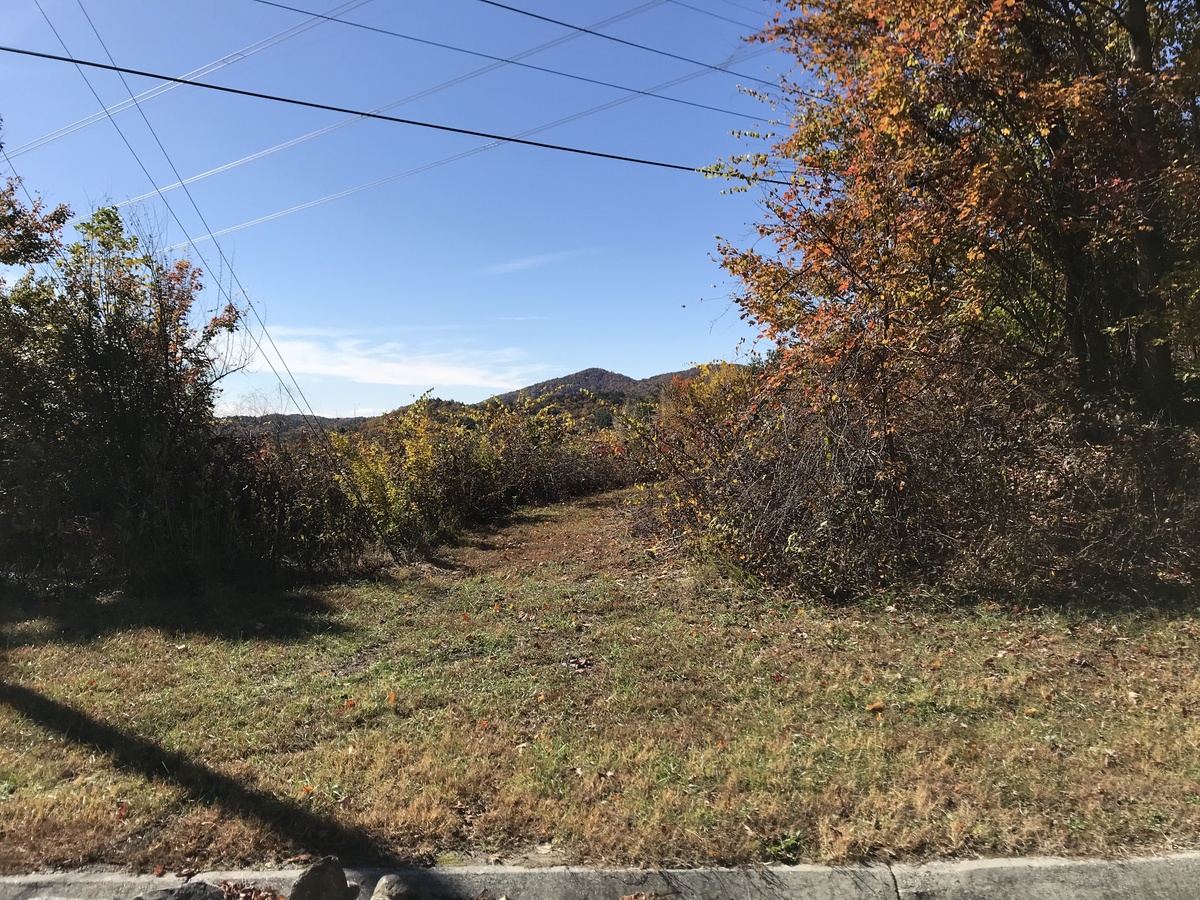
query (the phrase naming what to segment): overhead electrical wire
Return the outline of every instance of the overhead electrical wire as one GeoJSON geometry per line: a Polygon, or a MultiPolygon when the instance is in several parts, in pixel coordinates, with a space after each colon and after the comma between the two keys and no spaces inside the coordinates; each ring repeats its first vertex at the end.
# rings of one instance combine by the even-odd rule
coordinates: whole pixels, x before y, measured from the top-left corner
{"type": "MultiPolygon", "coordinates": [[[[520,60],[581,37],[580,33],[571,33],[542,43],[516,54],[508,59],[485,66],[427,88],[383,106],[372,109],[372,113],[381,113],[432,95],[448,88],[456,86],[520,60]]],[[[362,120],[358,115],[273,146],[190,177],[181,182],[163,187],[163,191],[169,191],[179,187],[182,183],[191,184],[203,179],[229,170],[325,135],[362,120]]],[[[591,27],[601,27],[629,18],[661,4],[666,0],[651,0],[639,6],[600,21],[591,27]]],[[[120,202],[119,207],[154,197],[154,191],[120,202]]]]}
{"type": "MultiPolygon", "coordinates": [[[[397,181],[502,146],[504,141],[494,140],[488,143],[427,163],[399,173],[346,189],[235,225],[214,232],[209,237],[215,238],[271,221],[397,181]]],[[[557,127],[637,99],[631,95],[607,102],[519,133],[516,137],[524,137],[557,127]]],[[[654,89],[670,87],[708,74],[708,70],[704,69],[658,85],[654,89]]],[[[187,244],[180,244],[166,249],[171,250],[181,249],[187,244]]],[[[146,199],[155,195],[151,194],[136,199],[146,199]]]]}
{"type": "MultiPolygon", "coordinates": [[[[629,87],[585,76],[522,62],[515,58],[500,57],[367,24],[355,22],[332,15],[322,15],[272,0],[252,0],[257,3],[301,14],[318,16],[328,21],[404,40],[553,75],[697,108],[752,120],[758,117],[736,111],[629,87]]],[[[676,0],[659,0],[659,2],[647,4],[645,8],[676,0]]]]}
{"type": "MultiPolygon", "coordinates": [[[[701,172],[704,167],[698,167],[539,141],[435,123],[386,115],[347,107],[197,81],[64,55],[0,45],[0,51],[25,56],[148,78],[181,83],[208,90],[306,108],[339,113],[369,119],[470,136],[584,156],[691,173],[701,172]]],[[[789,186],[789,182],[766,179],[756,179],[757,183],[775,184],[789,186]]]]}
{"type": "MultiPolygon", "coordinates": [[[[700,61],[603,33],[592,29],[574,25],[502,3],[497,0],[476,0],[481,3],[513,12],[525,16],[571,29],[576,31],[666,57],[709,68],[769,87],[778,87],[775,82],[731,70],[724,66],[711,65],[700,61]]],[[[827,98],[813,92],[799,90],[798,93],[819,102],[826,102],[827,98]]]]}
{"type": "MultiPolygon", "coordinates": [[[[266,363],[292,402],[304,417],[304,409],[296,399],[291,390],[279,374],[268,354],[264,352],[261,342],[252,332],[248,332],[250,338],[266,363]]],[[[229,263],[219,245],[215,244],[224,264],[232,277],[238,285],[239,289],[246,298],[248,307],[254,312],[265,335],[275,351],[280,361],[287,370],[286,363],[274,343],[261,320],[255,307],[249,300],[248,296],[229,263]]],[[[149,181],[154,184],[155,180],[128,138],[110,113],[106,112],[106,116],[149,181]]],[[[163,202],[166,208],[180,229],[188,239],[205,270],[210,268],[201,251],[195,247],[195,242],[191,238],[185,225],[168,201],[163,197],[163,202]]],[[[34,0],[36,5],[65,51],[69,53],[64,40],[41,5],[40,0],[34,0]]],[[[106,106],[82,69],[79,69],[80,74],[92,95],[104,110],[108,111],[106,106]]],[[[226,287],[217,281],[218,290],[224,297],[227,303],[233,304],[233,299],[226,287]]],[[[147,126],[158,142],[157,136],[141,108],[139,104],[135,104],[147,126]]],[[[295,379],[288,370],[297,391],[303,398],[303,393],[295,379]]],[[[81,0],[77,1],[91,25],[90,18],[83,7],[81,0]]],[[[203,216],[193,201],[193,205],[203,224],[203,216]]],[[[122,76],[122,81],[132,98],[132,92],[122,76]]],[[[311,407],[308,403],[307,398],[304,398],[304,402],[311,412],[311,407]]],[[[96,35],[103,47],[103,41],[96,31],[96,35]]],[[[168,156],[168,163],[172,162],[168,156]]],[[[160,150],[162,145],[159,140],[160,150]]],[[[106,55],[108,52],[105,46],[106,55]]],[[[93,32],[95,28],[93,23],[93,32]]]]}
{"type": "Polygon", "coordinates": [[[736,25],[749,31],[755,31],[762,26],[755,26],[749,25],[738,20],[715,13],[679,0],[665,0],[673,5],[683,8],[691,10],[697,13],[729,23],[736,25]]]}
{"type": "MultiPolygon", "coordinates": [[[[226,270],[237,285],[248,306],[253,313],[263,333],[287,374],[297,392],[304,401],[310,415],[315,415],[297,380],[291,371],[269,332],[256,307],[253,303],[220,245],[214,241],[214,245],[226,270]]],[[[141,105],[135,101],[135,105],[143,121],[156,143],[160,151],[177,179],[181,178],[177,168],[141,105]]],[[[109,60],[113,62],[113,57],[85,7],[82,0],[75,0],[109,60]]],[[[188,239],[189,244],[194,250],[198,241],[192,239],[182,222],[163,194],[159,192],[160,197],[166,206],[172,217],[188,239]]],[[[185,184],[183,190],[206,232],[211,233],[211,229],[191,192],[185,184]]],[[[280,383],[288,393],[299,411],[303,414],[304,411],[291,395],[287,385],[279,376],[266,353],[263,352],[261,344],[256,341],[256,345],[261,355],[271,367],[280,383]]],[[[153,186],[155,182],[136,152],[122,134],[123,139],[140,166],[153,186]]],[[[122,83],[130,97],[135,96],[123,73],[118,73],[122,83]]],[[[207,269],[207,264],[201,255],[201,260],[207,269]]],[[[96,95],[98,102],[101,99],[96,95]]],[[[67,49],[64,43],[64,50],[67,49]]]]}
{"type": "Polygon", "coordinates": [[[749,12],[760,14],[766,14],[763,10],[754,8],[737,2],[734,0],[719,0],[729,6],[745,10],[749,12]]]}
{"type": "MultiPolygon", "coordinates": [[[[290,399],[308,423],[310,415],[315,421],[315,413],[270,334],[257,310],[221,248],[195,200],[162,142],[153,127],[125,78],[126,74],[157,79],[171,86],[186,84],[232,94],[257,98],[298,106],[350,114],[358,119],[369,118],[443,131],[487,138],[493,143],[459,155],[456,159],[505,143],[512,143],[600,158],[609,159],[682,171],[697,171],[697,169],[676,164],[529,140],[521,136],[506,136],[383,115],[379,113],[352,109],[205,83],[189,78],[179,78],[118,66],[81,0],[76,1],[109,60],[109,64],[80,59],[73,56],[39,2],[35,0],[36,5],[63,47],[64,56],[4,46],[0,46],[0,50],[21,55],[71,63],[75,65],[85,83],[103,110],[101,116],[108,118],[164,204],[204,266],[208,265],[179,217],[157,185],[153,177],[116,121],[110,108],[106,106],[84,72],[84,67],[117,72],[129,96],[129,103],[136,107],[143,121],[153,137],[176,178],[178,186],[182,187],[207,233],[206,237],[212,239],[226,269],[234,280],[258,322],[263,334],[271,346],[308,411],[307,415],[264,351],[261,342],[250,332],[250,338],[290,399]]],[[[628,96],[522,133],[531,134],[634,99],[638,96],[651,95],[650,92],[619,88],[628,92],[628,96]]],[[[704,73],[696,73],[656,86],[652,91],[674,85],[704,73]]],[[[675,57],[703,67],[703,69],[730,72],[725,68],[687,60],[682,57],[675,57]]],[[[328,436],[318,422],[311,420],[310,425],[332,446],[328,436]]],[[[218,287],[231,304],[232,300],[225,288],[218,281],[218,287]]],[[[450,160],[445,160],[422,167],[423,170],[450,160]]],[[[574,29],[582,33],[595,33],[584,29],[574,29]]],[[[359,5],[367,0],[354,4],[343,4],[343,8],[349,5],[359,5]]],[[[378,529],[378,523],[372,521],[373,525],[378,529]]],[[[783,185],[787,182],[771,182],[783,185]]],[[[506,65],[510,60],[502,60],[506,65]]]]}
{"type": "MultiPolygon", "coordinates": [[[[139,103],[180,87],[180,83],[169,83],[155,86],[133,97],[119,102],[13,149],[8,151],[11,156],[16,157],[104,120],[111,114],[121,112],[139,103]]],[[[188,72],[181,78],[190,79],[203,76],[240,61],[298,35],[323,23],[323,17],[314,14],[310,21],[299,23],[188,72]]],[[[349,0],[328,11],[328,15],[335,15],[355,9],[366,4],[371,0],[349,0]]]]}
{"type": "Polygon", "coordinates": [[[775,86],[772,82],[750,75],[737,72],[722,66],[711,65],[700,61],[596,31],[587,27],[578,26],[492,0],[476,0],[478,2],[542,21],[553,24],[658,55],[723,72],[730,75],[767,86],[775,86]]]}

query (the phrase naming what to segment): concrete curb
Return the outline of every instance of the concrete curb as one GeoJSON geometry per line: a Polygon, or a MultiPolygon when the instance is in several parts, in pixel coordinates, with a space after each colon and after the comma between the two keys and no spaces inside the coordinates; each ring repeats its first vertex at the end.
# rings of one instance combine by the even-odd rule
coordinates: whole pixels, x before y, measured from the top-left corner
{"type": "MultiPolygon", "coordinates": [[[[428,900],[476,900],[480,898],[519,900],[614,900],[636,894],[674,900],[1126,900],[1196,900],[1200,895],[1200,852],[1163,857],[1116,860],[1009,859],[891,866],[882,864],[843,867],[783,866],[736,869],[637,870],[560,867],[456,866],[395,870],[346,870],[347,879],[360,883],[360,900],[367,900],[383,878],[392,898],[403,896],[428,900]]],[[[57,873],[0,877],[0,900],[128,900],[144,892],[179,886],[183,878],[111,873],[57,873]]],[[[287,896],[302,870],[205,872],[195,878],[214,884],[224,880],[272,887],[287,896]]]]}

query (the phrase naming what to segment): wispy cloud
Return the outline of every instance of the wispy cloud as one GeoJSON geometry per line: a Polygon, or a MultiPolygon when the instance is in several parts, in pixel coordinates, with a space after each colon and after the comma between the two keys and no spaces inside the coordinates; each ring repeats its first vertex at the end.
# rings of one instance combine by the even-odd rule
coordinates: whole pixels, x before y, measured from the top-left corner
{"type": "Polygon", "coordinates": [[[549,253],[523,257],[487,266],[482,270],[486,275],[498,275],[511,274],[545,266],[561,260],[591,252],[590,250],[574,250],[549,253]]]}
{"type": "Polygon", "coordinates": [[[450,331],[460,327],[453,324],[435,325],[391,326],[393,327],[364,329],[322,327],[318,326],[273,325],[268,326],[271,334],[274,338],[308,338],[334,340],[339,339],[348,340],[369,338],[383,334],[391,334],[450,331]]]}
{"type": "Polygon", "coordinates": [[[291,370],[298,374],[345,378],[357,383],[416,387],[421,390],[431,387],[476,387],[501,391],[516,388],[544,374],[546,367],[527,363],[521,350],[511,348],[485,351],[467,347],[450,350],[415,349],[393,342],[374,344],[358,339],[309,340],[284,336],[287,330],[275,328],[276,345],[291,370]]]}

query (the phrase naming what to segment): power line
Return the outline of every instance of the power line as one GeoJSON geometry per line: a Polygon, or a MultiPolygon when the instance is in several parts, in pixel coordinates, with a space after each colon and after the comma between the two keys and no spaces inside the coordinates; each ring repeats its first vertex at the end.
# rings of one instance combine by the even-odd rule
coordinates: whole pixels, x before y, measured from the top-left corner
{"type": "MultiPolygon", "coordinates": [[[[0,51],[108,71],[190,85],[209,90],[301,107],[343,114],[457,134],[585,156],[692,173],[700,172],[703,168],[550,143],[398,117],[345,107],[175,77],[152,72],[49,53],[0,45],[0,51]]],[[[788,182],[766,179],[756,179],[758,183],[774,184],[789,186],[788,182]]],[[[700,62],[704,68],[714,68],[700,62]]]]}
{"type": "MultiPolygon", "coordinates": [[[[492,63],[420,91],[383,106],[370,110],[376,113],[384,112],[466,82],[484,74],[497,70],[510,63],[536,54],[581,37],[580,33],[571,33],[534,46],[514,55],[508,60],[492,63]]],[[[210,176],[221,173],[333,132],[361,120],[361,117],[353,117],[316,130],[206,171],[186,179],[182,183],[191,184],[210,176]]],[[[643,4],[595,23],[592,27],[602,27],[631,17],[666,2],[663,0],[651,0],[643,4]]],[[[156,193],[152,191],[122,202],[118,207],[150,198],[156,193]]],[[[167,192],[180,186],[181,181],[163,188],[167,192]]],[[[649,90],[658,90],[662,84],[649,90]]],[[[526,132],[521,137],[533,132],[526,132]]]]}
{"type": "Polygon", "coordinates": [[[674,5],[729,23],[733,24],[750,31],[756,31],[761,26],[755,26],[749,25],[732,18],[715,13],[679,0],[665,0],[674,5]]]}
{"type": "Polygon", "coordinates": [[[734,0],[719,0],[727,5],[758,14],[766,14],[760,9],[755,9],[740,3],[734,2],[734,0]]]}
{"type": "MultiPolygon", "coordinates": [[[[316,416],[310,404],[270,334],[264,322],[225,254],[219,243],[213,241],[223,264],[237,285],[241,294],[246,300],[247,305],[253,313],[263,333],[287,374],[311,415],[316,416]]],[[[198,242],[192,239],[176,213],[157,186],[156,182],[145,167],[137,153],[122,133],[122,138],[147,177],[155,188],[166,207],[194,249],[198,242]]],[[[133,102],[147,128],[154,139],[160,151],[170,167],[177,180],[181,178],[179,172],[165,147],[141,106],[141,103],[133,102]]],[[[76,2],[108,58],[112,61],[113,59],[103,39],[86,9],[82,0],[76,0],[76,2]]],[[[191,192],[185,184],[183,188],[189,202],[205,230],[211,235],[211,229],[191,192]]],[[[264,359],[268,362],[280,383],[288,393],[299,411],[303,414],[304,411],[291,395],[290,391],[270,362],[269,358],[262,350],[261,344],[256,341],[256,345],[264,359]]],[[[123,73],[118,73],[124,87],[132,99],[134,95],[123,73]]],[[[207,269],[207,264],[201,255],[201,259],[207,269]]],[[[317,429],[324,433],[318,424],[317,429]]],[[[98,103],[101,99],[96,95],[98,103]]],[[[55,30],[56,38],[59,34],[55,30]]],[[[117,132],[121,133],[119,127],[117,132]]]]}
{"type": "MultiPolygon", "coordinates": [[[[106,119],[109,114],[125,111],[136,103],[155,97],[179,87],[178,82],[154,86],[131,99],[124,100],[13,149],[9,153],[15,157],[48,144],[106,119]]],[[[242,48],[186,73],[182,78],[187,79],[203,76],[240,61],[321,24],[321,19],[315,16],[309,21],[300,23],[242,48]]],[[[330,10],[328,14],[333,15],[352,10],[371,0],[349,0],[330,10]]]]}
{"type": "MultiPolygon", "coordinates": [[[[92,95],[105,111],[105,114],[127,148],[151,184],[155,186],[155,180],[131,143],[111,114],[91,83],[87,78],[82,69],[79,69],[80,74],[92,95]]],[[[248,334],[264,360],[299,411],[304,414],[303,410],[284,381],[275,368],[269,356],[263,350],[261,343],[252,332],[248,334]]],[[[194,246],[196,242],[192,240],[190,235],[178,215],[165,197],[161,197],[166,208],[192,246],[204,267],[208,270],[209,266],[202,253],[194,246]]],[[[266,330],[257,312],[236,275],[221,251],[219,245],[216,245],[219,253],[221,253],[222,259],[231,275],[238,284],[239,289],[247,299],[248,304],[254,313],[263,329],[264,334],[270,339],[269,333],[266,330]]],[[[67,49],[63,39],[41,5],[40,0],[34,0],[35,3],[58,40],[63,46],[65,51],[67,49]]],[[[232,304],[233,300],[226,288],[217,280],[218,292],[222,293],[228,303],[232,304]]],[[[142,112],[143,118],[153,135],[153,130],[141,109],[140,105],[135,103],[139,111],[142,112]]],[[[128,86],[122,77],[123,84],[129,92],[128,86]]],[[[285,362],[281,356],[279,356],[281,363],[285,362]]],[[[86,10],[84,10],[85,18],[87,15],[86,10]]],[[[200,214],[198,208],[196,213],[200,214]]],[[[99,39],[98,32],[96,37],[99,39]]],[[[81,9],[84,9],[80,3],[81,9]]],[[[297,391],[299,387],[297,383],[297,391]]],[[[90,17],[88,18],[90,24],[90,17]]],[[[103,42],[101,38],[102,47],[103,42]]],[[[157,141],[156,133],[155,137],[157,141]]],[[[203,223],[202,215],[201,219],[203,223]]],[[[307,406],[307,400],[305,402],[307,406]]]]}
{"type": "Polygon", "coordinates": [[[500,57],[379,27],[351,21],[334,16],[317,14],[273,0],[252,0],[257,3],[319,18],[344,25],[408,41],[528,69],[544,73],[688,106],[752,120],[757,117],[731,110],[679,98],[662,95],[651,91],[641,90],[597,79],[518,61],[513,58],[500,57]]]}
{"type": "Polygon", "coordinates": [[[708,68],[768,86],[775,86],[772,82],[749,75],[739,73],[722,66],[711,65],[700,61],[637,43],[551,18],[492,0],[477,0],[479,2],[532,18],[591,35],[658,55],[671,58],[691,64],[708,68]]]}
{"type": "MultiPolygon", "coordinates": [[[[488,143],[416,167],[402,172],[324,196],[211,233],[208,237],[215,238],[303,211],[446,165],[502,145],[503,141],[492,141],[488,143]]],[[[544,124],[520,133],[517,137],[523,137],[550,129],[637,99],[635,95],[628,95],[544,124]]],[[[670,87],[707,74],[709,70],[705,69],[655,86],[655,89],[670,87]]],[[[179,249],[185,245],[178,245],[168,250],[179,249]]],[[[152,194],[134,200],[149,198],[152,194]]]]}

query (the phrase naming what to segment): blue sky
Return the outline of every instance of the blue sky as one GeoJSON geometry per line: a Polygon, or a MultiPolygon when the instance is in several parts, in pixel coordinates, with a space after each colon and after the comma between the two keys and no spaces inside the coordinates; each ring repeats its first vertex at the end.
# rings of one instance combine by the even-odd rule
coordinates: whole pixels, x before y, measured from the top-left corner
{"type": "MultiPolygon", "coordinates": [[[[640,378],[716,358],[732,358],[753,335],[729,300],[733,286],[714,261],[717,235],[750,244],[760,212],[755,194],[724,194],[724,183],[700,176],[362,119],[181,86],[147,98],[140,104],[154,132],[131,107],[47,141],[47,137],[100,112],[101,105],[72,65],[0,53],[0,135],[12,164],[0,157],[0,169],[21,175],[32,192],[81,212],[117,202],[164,246],[205,266],[210,304],[245,290],[315,412],[327,415],[373,414],[403,405],[424,391],[466,402],[594,365],[640,378]],[[184,190],[159,189],[216,169],[184,190]],[[114,127],[114,120],[149,173],[149,178],[114,127]]],[[[6,0],[1,44],[62,54],[49,19],[74,57],[106,62],[106,49],[120,66],[180,76],[211,66],[201,80],[252,90],[459,127],[692,166],[705,166],[751,146],[731,133],[771,117],[769,108],[738,90],[752,81],[577,32],[473,0],[286,0],[287,5],[470,50],[711,106],[711,111],[482,59],[245,0],[6,0]]],[[[770,17],[774,5],[763,0],[511,0],[509,5],[772,82],[786,58],[742,39],[770,17]]],[[[221,411],[288,409],[275,376],[250,342],[248,368],[225,381],[221,411]]],[[[90,70],[87,78],[105,106],[129,100],[118,75],[90,70]]],[[[159,82],[128,76],[133,93],[153,90],[159,82]]]]}

